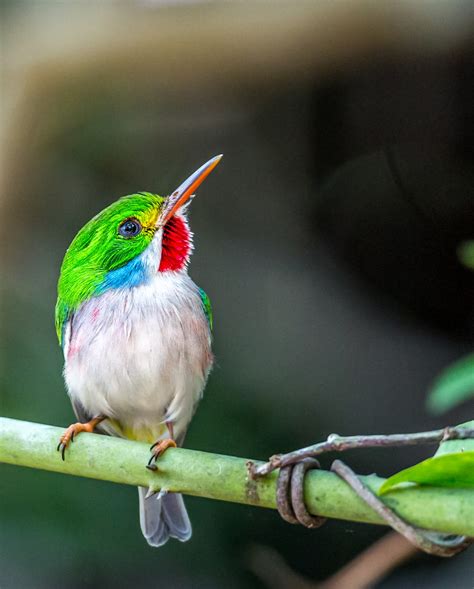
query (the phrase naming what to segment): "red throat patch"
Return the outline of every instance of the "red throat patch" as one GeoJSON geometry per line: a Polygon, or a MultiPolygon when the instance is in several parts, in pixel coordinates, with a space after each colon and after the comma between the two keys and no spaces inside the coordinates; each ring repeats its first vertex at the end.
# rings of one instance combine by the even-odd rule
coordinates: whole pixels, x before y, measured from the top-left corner
{"type": "Polygon", "coordinates": [[[173,216],[166,224],[163,230],[162,249],[162,254],[159,269],[160,272],[169,271],[177,271],[182,269],[187,264],[191,246],[191,237],[190,232],[186,224],[182,218],[178,216],[173,216]]]}

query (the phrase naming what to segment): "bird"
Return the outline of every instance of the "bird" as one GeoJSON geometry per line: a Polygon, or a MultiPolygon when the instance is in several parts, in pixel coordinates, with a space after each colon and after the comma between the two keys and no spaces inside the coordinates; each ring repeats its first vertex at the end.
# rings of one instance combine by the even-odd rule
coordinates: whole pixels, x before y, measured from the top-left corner
{"type": "MultiPolygon", "coordinates": [[[[167,448],[181,446],[191,419],[202,396],[214,359],[212,348],[212,311],[209,297],[188,275],[188,266],[193,248],[193,237],[188,220],[188,208],[196,190],[222,159],[221,154],[207,161],[167,197],[148,192],[141,192],[121,197],[96,215],[80,229],[67,250],[62,263],[58,283],[58,295],[55,311],[55,326],[64,357],[64,381],[77,421],[69,426],[61,436],[57,449],[64,460],[70,444],[80,433],[97,431],[103,434],[152,443],[148,468],[156,469],[156,461],[167,448]]],[[[141,530],[149,545],[158,548],[171,537],[184,542],[192,536],[192,529],[182,496],[176,493],[153,494],[139,486],[139,509],[141,530]]]]}

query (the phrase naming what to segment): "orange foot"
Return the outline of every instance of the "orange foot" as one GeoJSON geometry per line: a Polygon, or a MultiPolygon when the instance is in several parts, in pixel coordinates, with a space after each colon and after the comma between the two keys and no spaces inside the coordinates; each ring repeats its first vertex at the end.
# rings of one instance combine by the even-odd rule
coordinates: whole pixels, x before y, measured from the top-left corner
{"type": "Polygon", "coordinates": [[[60,441],[57,447],[57,451],[61,451],[62,460],[65,461],[65,452],[69,445],[79,433],[84,432],[92,433],[98,424],[106,418],[104,417],[98,417],[93,419],[86,423],[82,423],[78,422],[69,426],[65,431],[60,438],[60,441]]]}
{"type": "Polygon", "coordinates": [[[157,470],[156,461],[168,448],[172,447],[176,448],[177,446],[176,442],[172,438],[168,438],[156,442],[152,445],[150,449],[152,453],[152,455],[146,467],[151,470],[157,470]]]}

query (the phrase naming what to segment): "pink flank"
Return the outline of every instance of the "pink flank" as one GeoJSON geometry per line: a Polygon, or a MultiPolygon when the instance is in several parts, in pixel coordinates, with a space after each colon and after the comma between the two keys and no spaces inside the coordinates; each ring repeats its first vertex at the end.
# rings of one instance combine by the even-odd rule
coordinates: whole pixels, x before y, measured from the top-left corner
{"type": "Polygon", "coordinates": [[[68,360],[72,358],[79,350],[79,347],[73,344],[73,342],[72,341],[69,345],[67,353],[67,358],[68,360]]]}

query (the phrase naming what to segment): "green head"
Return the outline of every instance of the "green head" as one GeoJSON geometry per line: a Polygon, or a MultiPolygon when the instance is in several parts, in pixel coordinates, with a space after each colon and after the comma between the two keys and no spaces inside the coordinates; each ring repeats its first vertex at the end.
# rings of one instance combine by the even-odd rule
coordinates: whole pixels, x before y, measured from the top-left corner
{"type": "Polygon", "coordinates": [[[61,344],[64,324],[70,315],[84,302],[94,296],[99,296],[111,288],[133,288],[147,281],[153,272],[185,271],[192,247],[192,236],[183,211],[197,188],[218,163],[222,156],[217,156],[202,166],[168,197],[143,192],[123,197],[113,203],[88,222],[78,233],[67,250],[62,264],[58,285],[58,298],[56,306],[56,330],[61,344]]]}

